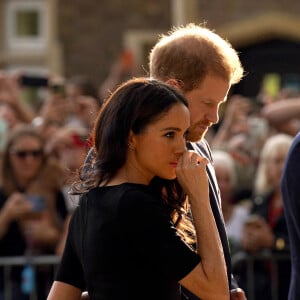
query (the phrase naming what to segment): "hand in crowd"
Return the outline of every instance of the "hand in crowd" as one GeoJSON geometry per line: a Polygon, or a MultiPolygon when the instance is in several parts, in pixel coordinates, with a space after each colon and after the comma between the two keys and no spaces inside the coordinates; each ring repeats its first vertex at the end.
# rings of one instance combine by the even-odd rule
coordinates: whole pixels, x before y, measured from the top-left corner
{"type": "Polygon", "coordinates": [[[249,127],[247,119],[250,112],[252,108],[252,104],[250,99],[239,95],[235,95],[229,99],[225,108],[224,116],[219,128],[212,141],[213,148],[221,148],[234,136],[238,134],[245,133],[249,132],[249,127]]]}
{"type": "Polygon", "coordinates": [[[113,91],[118,84],[134,76],[138,75],[139,71],[138,73],[137,67],[135,63],[133,55],[130,51],[124,50],[111,66],[108,77],[104,81],[99,88],[99,94],[101,98],[105,99],[109,95],[111,91],[113,91]]]}
{"type": "Polygon", "coordinates": [[[228,101],[227,107],[226,109],[226,113],[224,116],[223,122],[228,126],[233,127],[231,126],[235,126],[236,123],[240,123],[239,120],[243,121],[246,116],[251,112],[252,106],[251,100],[243,96],[239,95],[233,95],[228,101]]]}
{"type": "Polygon", "coordinates": [[[58,94],[54,94],[49,97],[42,107],[40,111],[40,116],[45,119],[49,119],[59,121],[57,122],[63,123],[71,112],[71,105],[67,99],[67,98],[62,95],[58,94]]]}
{"type": "Polygon", "coordinates": [[[24,105],[24,104],[21,100],[21,87],[19,83],[20,74],[8,74],[4,72],[0,72],[0,101],[10,104],[16,111],[20,117],[23,122],[28,123],[32,121],[34,117],[34,113],[32,109],[28,106],[24,105]]]}
{"type": "Polygon", "coordinates": [[[76,100],[76,108],[75,112],[77,116],[83,123],[87,128],[92,128],[92,127],[97,115],[100,108],[99,103],[98,105],[98,100],[90,96],[77,96],[75,102],[76,100]]]}
{"type": "Polygon", "coordinates": [[[249,136],[245,134],[241,133],[234,136],[230,139],[228,140],[226,149],[230,154],[233,158],[234,160],[243,165],[248,165],[252,163],[253,163],[251,149],[249,146],[249,136]]]}
{"type": "Polygon", "coordinates": [[[12,103],[18,102],[20,97],[20,87],[18,81],[18,75],[13,75],[2,72],[0,72],[0,100],[3,101],[7,102],[12,103]]]}
{"type": "Polygon", "coordinates": [[[251,216],[245,224],[243,229],[243,233],[241,242],[243,247],[245,250],[253,253],[262,249],[268,249],[272,248],[275,240],[275,237],[270,226],[262,217],[258,216],[251,216]]]}
{"type": "Polygon", "coordinates": [[[60,233],[59,233],[57,228],[51,222],[49,217],[45,216],[45,214],[41,214],[39,218],[33,218],[23,221],[22,226],[26,236],[32,242],[32,246],[37,246],[37,247],[45,245],[50,245],[54,244],[58,240],[60,233]]]}
{"type": "Polygon", "coordinates": [[[12,221],[21,219],[27,216],[32,210],[32,204],[28,201],[27,201],[25,195],[20,193],[16,192],[9,197],[4,206],[1,212],[2,214],[6,216],[6,221],[7,219],[10,223],[12,221]]]}

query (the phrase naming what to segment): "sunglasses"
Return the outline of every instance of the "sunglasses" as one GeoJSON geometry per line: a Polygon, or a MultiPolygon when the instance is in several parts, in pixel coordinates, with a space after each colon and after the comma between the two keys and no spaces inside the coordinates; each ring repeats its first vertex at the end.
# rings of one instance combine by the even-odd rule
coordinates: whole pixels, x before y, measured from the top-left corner
{"type": "Polygon", "coordinates": [[[21,150],[11,151],[11,153],[20,159],[24,159],[29,156],[33,157],[34,158],[40,158],[43,154],[43,150],[39,149],[35,150],[21,150]]]}

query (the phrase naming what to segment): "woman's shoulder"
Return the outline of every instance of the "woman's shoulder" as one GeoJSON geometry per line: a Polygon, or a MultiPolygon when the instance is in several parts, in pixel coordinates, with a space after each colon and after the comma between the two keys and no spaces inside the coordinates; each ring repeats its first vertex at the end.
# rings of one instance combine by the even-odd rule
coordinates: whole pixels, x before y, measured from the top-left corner
{"type": "Polygon", "coordinates": [[[93,196],[91,197],[96,196],[100,194],[105,194],[109,193],[120,194],[132,193],[143,194],[147,194],[151,195],[151,191],[149,186],[141,184],[133,183],[122,183],[122,184],[107,186],[95,187],[89,190],[86,194],[88,197],[93,196]]]}
{"type": "Polygon", "coordinates": [[[89,203],[88,205],[93,207],[102,206],[118,207],[119,209],[124,211],[133,210],[144,210],[146,207],[161,206],[162,202],[158,198],[154,196],[152,191],[150,187],[146,185],[133,183],[123,183],[123,184],[111,186],[97,187],[93,188],[86,193],[81,196],[80,202],[84,202],[89,203]]]}

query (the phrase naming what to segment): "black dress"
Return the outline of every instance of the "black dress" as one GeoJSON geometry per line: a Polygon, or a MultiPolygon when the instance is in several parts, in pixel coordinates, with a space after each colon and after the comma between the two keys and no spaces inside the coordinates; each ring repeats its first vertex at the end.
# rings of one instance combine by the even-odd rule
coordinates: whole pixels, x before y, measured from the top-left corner
{"type": "Polygon", "coordinates": [[[133,300],[137,299],[150,300],[173,300],[180,299],[180,286],[177,282],[187,275],[200,261],[200,257],[179,237],[167,211],[161,200],[152,196],[149,187],[139,184],[124,183],[116,186],[94,188],[83,196],[71,219],[65,250],[58,271],[56,280],[70,284],[83,290],[87,289],[92,300],[133,300]]]}

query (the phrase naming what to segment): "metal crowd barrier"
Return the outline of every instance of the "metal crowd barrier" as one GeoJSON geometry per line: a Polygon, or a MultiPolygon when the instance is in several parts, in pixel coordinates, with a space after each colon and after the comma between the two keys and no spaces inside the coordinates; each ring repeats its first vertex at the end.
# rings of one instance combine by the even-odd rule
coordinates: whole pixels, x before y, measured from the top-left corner
{"type": "MultiPolygon", "coordinates": [[[[250,254],[241,251],[232,256],[232,271],[235,275],[235,271],[241,263],[245,263],[246,267],[245,271],[247,276],[247,300],[255,300],[254,296],[255,286],[255,280],[254,263],[257,261],[268,261],[276,271],[277,262],[290,260],[290,255],[287,253],[277,253],[275,254],[270,251],[265,251],[258,254],[250,254]]],[[[4,276],[4,300],[12,300],[12,287],[10,279],[10,276],[12,268],[18,266],[25,266],[28,262],[28,257],[22,256],[17,256],[13,257],[0,257],[0,268],[3,268],[4,276]]],[[[33,268],[40,266],[53,266],[53,279],[61,258],[52,254],[48,256],[36,256],[30,257],[30,263],[33,268]]],[[[270,282],[272,298],[267,300],[278,300],[278,289],[275,276],[273,272],[271,272],[271,280],[270,282]]],[[[30,296],[30,300],[37,300],[36,286],[30,296]]]]}
{"type": "Polygon", "coordinates": [[[259,254],[250,254],[246,252],[242,251],[238,252],[232,256],[232,271],[235,276],[235,271],[241,263],[245,263],[247,265],[245,270],[247,279],[247,300],[255,300],[255,280],[254,263],[257,261],[267,261],[271,266],[274,272],[270,272],[270,278],[271,296],[272,298],[267,300],[278,300],[278,290],[276,274],[277,272],[277,263],[280,261],[290,261],[290,253],[273,253],[268,250],[260,252],[259,254]]]}
{"type": "MultiPolygon", "coordinates": [[[[53,267],[53,279],[57,268],[60,261],[60,257],[53,255],[46,256],[33,256],[29,258],[25,256],[4,257],[0,257],[0,268],[3,268],[4,292],[4,300],[12,300],[12,291],[13,287],[10,279],[10,275],[13,268],[17,266],[24,266],[29,263],[33,267],[34,271],[38,266],[48,266],[53,267]]],[[[37,300],[37,291],[36,286],[30,294],[30,300],[37,300]]]]}

